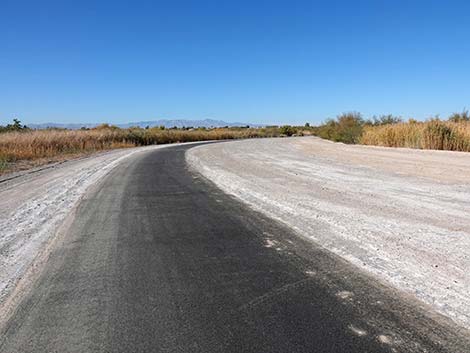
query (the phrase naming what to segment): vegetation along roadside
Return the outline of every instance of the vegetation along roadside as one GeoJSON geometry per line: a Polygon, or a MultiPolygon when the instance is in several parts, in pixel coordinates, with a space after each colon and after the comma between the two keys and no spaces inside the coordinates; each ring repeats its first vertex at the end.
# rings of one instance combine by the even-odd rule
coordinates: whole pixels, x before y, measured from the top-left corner
{"type": "MultiPolygon", "coordinates": [[[[168,128],[160,127],[144,128],[136,127],[124,129],[106,124],[101,125],[94,128],[83,128],[78,130],[58,129],[46,129],[36,130],[30,129],[19,121],[15,119],[13,123],[6,126],[0,126],[0,174],[29,168],[40,165],[63,160],[96,152],[118,148],[122,148],[181,142],[189,142],[209,140],[241,139],[246,138],[273,137],[282,136],[282,128],[276,127],[251,128],[247,127],[205,128],[168,128]]],[[[290,128],[283,132],[291,135],[290,128]]]]}
{"type": "Polygon", "coordinates": [[[322,124],[311,128],[311,133],[324,139],[351,144],[359,144],[392,147],[402,147],[422,149],[448,150],[470,152],[470,114],[465,110],[461,113],[454,113],[445,121],[436,116],[425,121],[419,121],[412,119],[405,121],[400,117],[386,115],[365,120],[360,113],[353,112],[342,114],[335,119],[329,119],[322,124]]]}
{"type": "Polygon", "coordinates": [[[355,112],[343,113],[335,119],[329,119],[317,126],[312,126],[308,123],[303,126],[278,126],[256,127],[193,128],[135,127],[124,129],[104,123],[94,128],[84,128],[77,130],[59,129],[55,128],[36,130],[30,129],[15,118],[11,124],[0,126],[0,175],[10,172],[110,149],[182,142],[288,136],[303,135],[312,135],[338,142],[379,146],[460,151],[470,152],[470,114],[465,110],[461,113],[455,113],[445,120],[435,117],[422,121],[411,119],[405,121],[400,117],[388,115],[364,119],[360,113],[355,112]]]}

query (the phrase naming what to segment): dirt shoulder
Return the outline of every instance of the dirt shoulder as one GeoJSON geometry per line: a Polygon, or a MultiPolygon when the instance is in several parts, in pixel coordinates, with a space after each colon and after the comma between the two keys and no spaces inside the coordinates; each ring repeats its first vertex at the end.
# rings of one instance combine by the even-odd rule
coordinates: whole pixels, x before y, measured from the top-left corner
{"type": "Polygon", "coordinates": [[[314,154],[315,156],[333,160],[342,163],[354,166],[362,166],[372,168],[379,171],[385,171],[394,174],[412,176],[424,178],[438,182],[455,183],[469,183],[470,169],[470,153],[466,152],[460,152],[429,150],[424,150],[404,148],[391,148],[374,146],[354,145],[348,145],[315,138],[315,144],[310,137],[305,139],[297,139],[291,146],[307,154],[314,154]]]}
{"type": "Polygon", "coordinates": [[[299,138],[250,140],[197,147],[188,151],[187,159],[192,167],[214,182],[225,191],[241,199],[256,209],[287,224],[303,236],[341,256],[360,268],[426,303],[436,311],[449,317],[463,327],[470,328],[470,255],[470,154],[464,153],[343,145],[311,137],[299,138]]]}
{"type": "Polygon", "coordinates": [[[33,160],[22,160],[14,162],[5,163],[0,170],[0,182],[5,179],[9,179],[13,176],[21,175],[25,173],[32,172],[46,168],[53,167],[57,165],[68,161],[72,161],[77,159],[89,157],[97,154],[106,153],[102,151],[92,153],[81,153],[71,154],[56,156],[52,158],[45,158],[33,160]]]}

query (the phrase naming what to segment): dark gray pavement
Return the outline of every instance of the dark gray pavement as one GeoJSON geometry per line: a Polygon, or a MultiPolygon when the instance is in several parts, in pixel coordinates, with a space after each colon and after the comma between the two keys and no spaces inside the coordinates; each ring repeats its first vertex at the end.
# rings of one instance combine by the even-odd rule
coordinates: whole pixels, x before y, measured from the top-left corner
{"type": "Polygon", "coordinates": [[[437,321],[416,306],[412,299],[404,299],[396,292],[372,280],[336,257],[293,234],[289,229],[247,208],[186,168],[184,151],[192,146],[175,146],[151,152],[121,164],[83,200],[71,227],[63,241],[58,243],[40,276],[1,333],[0,352],[319,352],[463,352],[465,342],[448,326],[437,321]]]}

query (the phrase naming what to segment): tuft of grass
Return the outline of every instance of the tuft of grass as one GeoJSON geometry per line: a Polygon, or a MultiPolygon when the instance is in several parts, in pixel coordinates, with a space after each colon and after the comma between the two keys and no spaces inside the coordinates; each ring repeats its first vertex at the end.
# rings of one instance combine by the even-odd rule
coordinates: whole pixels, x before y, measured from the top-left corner
{"type": "Polygon", "coordinates": [[[7,162],[6,158],[5,158],[1,156],[0,157],[0,173],[2,173],[2,171],[6,170],[8,166],[8,162],[7,162]]]}

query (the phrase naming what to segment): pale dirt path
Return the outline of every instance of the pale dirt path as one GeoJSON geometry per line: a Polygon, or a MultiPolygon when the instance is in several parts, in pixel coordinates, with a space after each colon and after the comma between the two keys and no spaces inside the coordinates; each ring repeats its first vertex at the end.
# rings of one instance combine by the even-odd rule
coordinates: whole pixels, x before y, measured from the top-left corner
{"type": "Polygon", "coordinates": [[[189,164],[225,191],[236,196],[255,208],[287,224],[304,236],[347,259],[352,263],[427,303],[438,312],[450,317],[463,327],[470,328],[470,154],[450,152],[395,149],[337,144],[311,137],[300,138],[249,140],[197,147],[188,151],[186,157],[189,164]]]}

